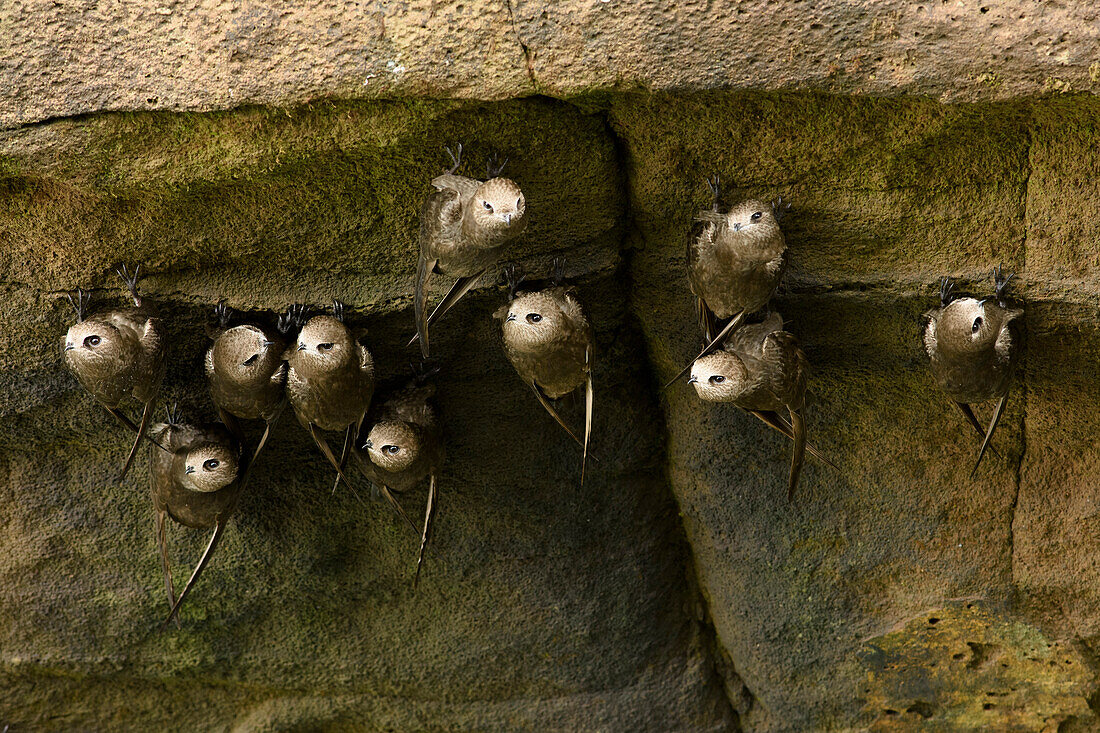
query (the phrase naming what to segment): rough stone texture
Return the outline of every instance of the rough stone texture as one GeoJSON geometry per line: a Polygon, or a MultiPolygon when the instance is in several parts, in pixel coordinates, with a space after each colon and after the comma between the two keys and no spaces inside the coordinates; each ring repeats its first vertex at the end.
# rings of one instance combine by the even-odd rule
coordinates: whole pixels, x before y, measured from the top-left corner
{"type": "Polygon", "coordinates": [[[0,127],[99,111],[148,109],[203,110],[231,108],[244,104],[295,104],[323,97],[451,96],[496,99],[539,93],[568,97],[596,90],[813,89],[842,93],[928,95],[946,101],[1003,99],[1049,92],[1100,90],[1100,13],[1091,2],[1038,3],[1025,0],[998,3],[826,1],[809,4],[763,0],[666,2],[511,0],[419,0],[357,3],[253,1],[233,4],[176,0],[138,4],[9,0],[0,7],[0,78],[6,81],[0,104],[0,127]]]}
{"type": "MultiPolygon", "coordinates": [[[[730,91],[701,93],[593,94],[566,102],[346,101],[201,114],[137,113],[95,115],[6,131],[0,142],[0,522],[0,677],[0,722],[36,729],[155,727],[381,729],[819,730],[996,728],[1073,731],[1095,729],[1100,628],[1097,598],[1095,368],[1100,353],[1097,101],[1089,95],[945,105],[934,100],[730,91]],[[183,632],[154,632],[163,607],[146,490],[140,478],[113,483],[126,441],[61,369],[56,340],[71,318],[61,290],[94,284],[99,298],[119,297],[108,266],[126,258],[148,263],[148,286],[177,334],[169,393],[195,417],[211,414],[197,375],[208,303],[223,295],[243,309],[345,298],[367,324],[384,375],[400,374],[407,356],[417,201],[442,160],[441,145],[464,139],[474,171],[492,146],[505,154],[531,205],[531,227],[514,253],[536,272],[565,252],[600,334],[596,451],[602,460],[583,490],[577,487],[576,453],[499,357],[490,312],[504,296],[489,280],[449,318],[436,346],[449,363],[440,383],[451,451],[428,583],[414,596],[407,584],[414,542],[380,505],[361,506],[343,491],[329,497],[330,476],[298,427],[282,425],[245,506],[187,612],[183,632]],[[839,472],[810,462],[795,507],[783,501],[787,445],[729,406],[701,404],[682,384],[660,396],[656,390],[698,343],[683,268],[684,232],[693,211],[707,203],[703,175],[720,172],[730,197],[785,195],[795,206],[784,226],[795,262],[777,304],[814,364],[811,439],[837,460],[839,472]],[[1026,307],[1021,375],[987,462],[970,478],[977,442],[932,383],[919,343],[919,315],[934,304],[939,275],[959,276],[961,290],[985,293],[998,261],[1020,273],[1014,289],[1026,307]]],[[[173,532],[178,566],[198,555],[202,537],[173,532]]],[[[624,12],[614,1],[586,12],[624,12]]],[[[518,26],[531,8],[516,4],[518,26]]]]}
{"type": "MultiPolygon", "coordinates": [[[[644,361],[618,256],[625,218],[613,143],[603,120],[565,105],[531,101],[499,104],[338,105],[293,112],[251,110],[200,118],[142,114],[63,122],[11,136],[6,140],[0,231],[6,246],[0,396],[0,529],[5,550],[0,566],[0,721],[18,730],[234,729],[547,730],[729,730],[735,719],[719,679],[674,501],[660,469],[663,437],[644,361]],[[191,420],[213,417],[199,369],[210,302],[224,292],[240,309],[345,298],[367,325],[381,375],[402,375],[406,369],[416,204],[441,156],[440,145],[463,133],[473,167],[485,162],[474,141],[491,141],[513,159],[509,166],[530,197],[532,225],[516,250],[531,269],[547,268],[548,253],[568,250],[600,343],[596,448],[602,460],[579,488],[579,451],[541,409],[504,360],[492,314],[504,292],[489,287],[461,304],[432,339],[446,361],[439,388],[449,452],[434,543],[419,592],[410,587],[417,542],[382,504],[359,505],[346,490],[330,496],[331,474],[303,431],[288,418],[279,427],[218,555],[183,612],[184,630],[156,631],[165,607],[142,460],[123,485],[114,480],[128,441],[62,369],[57,340],[71,318],[58,290],[80,284],[109,286],[96,296],[119,300],[106,263],[124,258],[149,263],[148,289],[169,324],[173,354],[165,400],[178,399],[191,420]]],[[[198,559],[205,537],[175,528],[170,537],[178,573],[198,559]]],[[[423,511],[424,491],[409,498],[411,512],[423,511]]]]}

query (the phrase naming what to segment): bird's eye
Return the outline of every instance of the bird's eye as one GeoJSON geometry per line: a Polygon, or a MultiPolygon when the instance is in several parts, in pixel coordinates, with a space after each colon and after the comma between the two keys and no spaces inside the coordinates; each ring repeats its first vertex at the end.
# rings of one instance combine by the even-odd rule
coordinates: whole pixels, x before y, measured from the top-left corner
{"type": "Polygon", "coordinates": [[[329,342],[325,343],[320,343],[317,347],[319,351],[327,351],[332,349],[335,343],[329,342]]]}
{"type": "Polygon", "coordinates": [[[213,471],[219,467],[220,463],[217,459],[209,459],[203,463],[203,469],[207,471],[213,471]]]}
{"type": "Polygon", "coordinates": [[[725,377],[721,375],[714,375],[709,378],[709,382],[713,384],[720,384],[725,381],[725,377]]]}
{"type": "Polygon", "coordinates": [[[388,454],[392,455],[398,453],[400,449],[399,446],[393,445],[385,445],[382,447],[382,451],[388,454]]]}
{"type": "Polygon", "coordinates": [[[762,216],[762,212],[756,212],[752,214],[750,218],[754,221],[759,220],[762,216]]]}
{"type": "Polygon", "coordinates": [[[252,364],[256,362],[260,354],[254,354],[243,362],[243,365],[247,366],[252,364]]]}
{"type": "Polygon", "coordinates": [[[485,209],[490,212],[493,212],[493,207],[488,201],[484,201],[483,204],[485,209]]]}
{"type": "Polygon", "coordinates": [[[972,333],[977,333],[979,330],[983,322],[983,318],[979,316],[974,321],[972,327],[972,333]]]}
{"type": "Polygon", "coordinates": [[[99,345],[102,339],[97,335],[93,335],[85,338],[83,343],[87,347],[94,347],[99,345]]]}
{"type": "Polygon", "coordinates": [[[530,323],[538,323],[542,320],[542,316],[537,313],[531,313],[526,316],[526,320],[530,323]]]}

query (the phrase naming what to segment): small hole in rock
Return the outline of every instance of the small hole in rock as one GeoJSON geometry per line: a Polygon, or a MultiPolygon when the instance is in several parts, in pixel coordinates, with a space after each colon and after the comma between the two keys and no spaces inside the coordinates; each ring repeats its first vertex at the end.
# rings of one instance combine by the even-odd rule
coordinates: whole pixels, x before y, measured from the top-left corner
{"type": "Polygon", "coordinates": [[[956,660],[961,659],[965,656],[964,654],[960,652],[953,655],[952,658],[956,660]]]}
{"type": "Polygon", "coordinates": [[[898,711],[891,709],[886,709],[885,708],[884,713],[889,716],[893,716],[898,715],[898,711]]]}
{"type": "Polygon", "coordinates": [[[988,12],[990,8],[988,6],[984,6],[980,8],[980,13],[984,14],[988,12]]]}
{"type": "Polygon", "coordinates": [[[915,713],[924,718],[930,718],[933,713],[933,708],[929,703],[922,701],[916,701],[905,711],[908,713],[915,713]]]}
{"type": "Polygon", "coordinates": [[[928,619],[929,626],[930,625],[934,625],[938,623],[940,619],[936,617],[932,617],[928,619]]]}
{"type": "Polygon", "coordinates": [[[995,706],[991,703],[987,703],[983,705],[983,710],[988,710],[986,711],[993,709],[995,706]]]}

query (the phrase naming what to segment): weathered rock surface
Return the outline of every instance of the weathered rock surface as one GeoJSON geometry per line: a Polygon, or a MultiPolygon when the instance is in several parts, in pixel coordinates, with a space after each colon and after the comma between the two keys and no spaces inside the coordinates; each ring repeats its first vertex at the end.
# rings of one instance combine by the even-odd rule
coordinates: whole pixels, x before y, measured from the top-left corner
{"type": "Polygon", "coordinates": [[[832,0],[810,4],[757,0],[636,3],[623,0],[417,0],[352,4],[323,1],[223,3],[172,0],[134,5],[12,0],[0,8],[0,78],[6,82],[0,101],[0,127],[107,110],[212,110],[251,104],[292,105],[320,98],[438,96],[498,99],[540,93],[567,97],[597,90],[812,89],[841,93],[929,95],[945,101],[1005,99],[1048,92],[1100,90],[1100,11],[1090,2],[885,3],[832,0]]]}
{"type": "MultiPolygon", "coordinates": [[[[284,110],[253,108],[207,114],[134,113],[99,115],[10,130],[0,136],[0,478],[0,676],[0,722],[38,729],[160,727],[263,728],[714,730],[795,731],[981,725],[1014,730],[1094,728],[1098,642],[1095,420],[1098,338],[1096,100],[1089,96],[944,105],[928,99],[841,97],[803,93],[598,94],[565,102],[326,102],[284,110]],[[94,284],[99,298],[119,297],[109,266],[138,258],[150,269],[147,286],[172,323],[175,354],[167,392],[194,418],[212,415],[198,372],[208,305],[222,295],[244,310],[344,298],[367,325],[383,375],[400,375],[407,357],[417,204],[447,142],[466,141],[471,171],[496,147],[528,195],[532,225],[514,253],[536,272],[564,252],[599,331],[596,469],[581,490],[577,453],[500,358],[491,312],[504,295],[488,281],[446,321],[435,347],[447,361],[440,388],[450,447],[440,519],[426,581],[415,595],[408,584],[415,543],[380,505],[361,506],[343,490],[330,497],[331,475],[292,420],[281,425],[245,505],[175,632],[155,633],[163,608],[147,492],[141,479],[113,482],[127,442],[62,369],[56,342],[71,318],[61,290],[94,284]],[[684,229],[707,198],[702,176],[718,172],[732,197],[783,195],[795,204],[784,226],[794,263],[777,305],[814,363],[811,439],[841,466],[838,472],[810,461],[795,507],[784,502],[787,444],[729,406],[702,404],[681,384],[661,396],[656,389],[698,346],[684,273],[684,229]],[[919,343],[919,315],[934,304],[940,275],[958,276],[961,290],[988,292],[990,268],[1001,261],[1020,274],[1013,287],[1026,308],[1021,375],[990,455],[971,479],[978,444],[931,381],[919,343]]],[[[177,567],[197,557],[204,537],[173,532],[177,567]]]]}

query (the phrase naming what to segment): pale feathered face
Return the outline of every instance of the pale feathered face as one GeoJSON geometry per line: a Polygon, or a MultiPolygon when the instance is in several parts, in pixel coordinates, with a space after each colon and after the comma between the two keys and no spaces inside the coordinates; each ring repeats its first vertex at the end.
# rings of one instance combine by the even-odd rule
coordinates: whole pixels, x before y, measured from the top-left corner
{"type": "Polygon", "coordinates": [[[727,402],[736,400],[742,391],[747,374],[741,359],[729,352],[719,351],[696,360],[692,367],[689,381],[695,388],[696,392],[701,399],[718,402],[727,402]]]}
{"type": "Polygon", "coordinates": [[[92,366],[97,363],[116,362],[126,358],[125,345],[119,331],[109,323],[86,320],[72,326],[68,331],[63,342],[63,353],[66,358],[78,364],[92,366]]]}
{"type": "Polygon", "coordinates": [[[513,300],[506,310],[502,309],[497,315],[503,318],[502,329],[504,340],[520,348],[535,348],[558,338],[565,327],[565,316],[557,299],[540,292],[523,294],[513,300]]]}
{"type": "Polygon", "coordinates": [[[237,456],[232,449],[224,445],[208,443],[199,445],[188,452],[184,462],[184,471],[181,481],[184,488],[194,491],[206,493],[217,491],[227,486],[237,478],[238,468],[237,456]]]}
{"type": "Polygon", "coordinates": [[[503,178],[493,178],[481,184],[476,191],[471,204],[473,218],[478,227],[500,236],[518,234],[525,227],[525,200],[522,192],[516,182],[503,178]]]}
{"type": "Polygon", "coordinates": [[[353,344],[349,331],[342,323],[332,316],[323,315],[314,317],[307,322],[298,335],[295,354],[296,358],[308,363],[314,370],[325,371],[336,369],[347,363],[350,357],[353,344]]]}
{"type": "Polygon", "coordinates": [[[730,231],[752,239],[767,239],[781,234],[779,225],[775,218],[771,204],[758,200],[748,200],[733,207],[727,215],[727,221],[730,231]]]}
{"type": "Polygon", "coordinates": [[[267,379],[276,363],[282,357],[276,344],[268,339],[259,328],[249,325],[242,325],[229,329],[220,335],[214,345],[213,362],[220,376],[241,383],[250,383],[267,379]]]}
{"type": "Polygon", "coordinates": [[[960,298],[949,303],[938,318],[936,332],[938,341],[953,348],[966,351],[979,351],[989,347],[996,339],[999,333],[999,327],[992,323],[986,311],[988,302],[969,298],[960,298]]]}
{"type": "Polygon", "coordinates": [[[371,462],[389,472],[398,472],[410,468],[419,456],[420,448],[419,437],[415,431],[403,422],[379,422],[372,427],[366,440],[360,447],[368,452],[371,462]]]}

